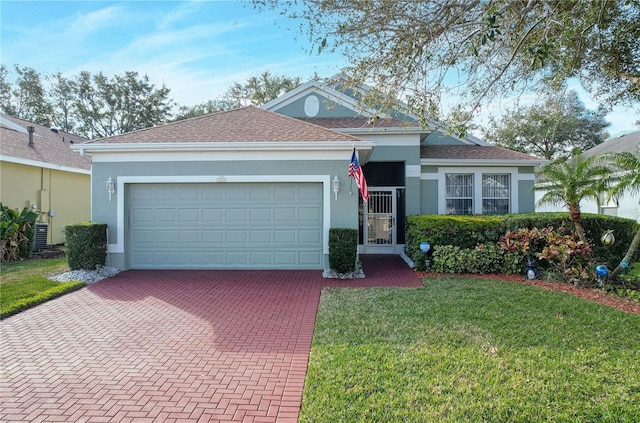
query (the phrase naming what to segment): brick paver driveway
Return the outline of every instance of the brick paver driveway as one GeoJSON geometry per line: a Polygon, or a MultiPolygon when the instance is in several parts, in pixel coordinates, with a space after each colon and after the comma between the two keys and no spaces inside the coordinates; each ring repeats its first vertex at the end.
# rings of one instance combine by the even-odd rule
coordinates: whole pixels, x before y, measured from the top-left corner
{"type": "Polygon", "coordinates": [[[128,422],[163,421],[187,422],[206,421],[278,422],[297,421],[320,290],[327,286],[420,286],[418,277],[396,257],[369,257],[362,260],[367,279],[352,281],[332,281],[323,279],[320,271],[128,271],[1,321],[0,357],[1,361],[0,421],[128,422]]]}

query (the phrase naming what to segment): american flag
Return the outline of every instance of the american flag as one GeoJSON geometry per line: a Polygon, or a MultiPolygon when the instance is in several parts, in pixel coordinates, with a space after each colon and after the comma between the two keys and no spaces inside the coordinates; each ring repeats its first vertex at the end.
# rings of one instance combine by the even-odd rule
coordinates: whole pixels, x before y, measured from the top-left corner
{"type": "Polygon", "coordinates": [[[355,146],[354,146],[350,163],[349,168],[348,176],[354,178],[359,189],[363,200],[363,204],[366,204],[369,197],[369,193],[367,185],[361,166],[360,166],[357,158],[355,146]]]}

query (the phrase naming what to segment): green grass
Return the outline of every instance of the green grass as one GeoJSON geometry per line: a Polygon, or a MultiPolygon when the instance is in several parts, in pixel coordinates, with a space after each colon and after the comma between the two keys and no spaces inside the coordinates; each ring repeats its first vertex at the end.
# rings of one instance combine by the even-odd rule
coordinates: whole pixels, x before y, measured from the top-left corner
{"type": "Polygon", "coordinates": [[[84,286],[83,282],[54,282],[46,278],[47,275],[62,273],[69,270],[65,259],[43,259],[39,260],[30,260],[8,263],[3,263],[0,267],[0,318],[4,318],[26,309],[84,286]]]}
{"type": "Polygon", "coordinates": [[[640,317],[584,301],[572,296],[520,284],[462,277],[428,278],[423,289],[330,289],[323,292],[318,314],[304,393],[300,422],[544,422],[640,422],[640,317]]]}

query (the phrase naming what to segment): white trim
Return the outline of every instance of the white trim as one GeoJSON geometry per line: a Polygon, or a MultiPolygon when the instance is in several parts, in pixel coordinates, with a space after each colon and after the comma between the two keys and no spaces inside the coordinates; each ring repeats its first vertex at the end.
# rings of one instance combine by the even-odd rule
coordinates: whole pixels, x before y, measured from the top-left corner
{"type": "Polygon", "coordinates": [[[253,152],[276,151],[350,151],[355,144],[358,149],[372,149],[375,144],[366,141],[355,140],[351,141],[320,141],[276,142],[271,141],[257,142],[163,142],[137,143],[96,143],[74,144],[71,149],[79,152],[83,155],[99,153],[130,152],[142,152],[146,153],[155,152],[195,152],[199,153],[210,152],[253,152]]]}
{"type": "Polygon", "coordinates": [[[476,166],[533,166],[533,167],[549,163],[549,161],[543,159],[521,160],[506,159],[502,160],[496,159],[423,159],[419,160],[421,165],[430,166],[476,166]]]}
{"type": "MultiPolygon", "coordinates": [[[[338,151],[318,151],[310,152],[288,151],[265,151],[261,152],[253,151],[244,152],[238,151],[206,152],[189,152],[173,151],[151,152],[99,153],[91,156],[93,163],[145,162],[211,162],[216,161],[220,162],[241,161],[274,161],[279,162],[283,161],[338,160],[348,160],[353,144],[349,148],[338,151]]],[[[368,157],[369,155],[363,153],[363,157],[368,157]]]]}
{"type": "MultiPolygon", "coordinates": [[[[446,181],[445,176],[447,173],[464,174],[473,174],[474,193],[473,200],[474,214],[482,215],[482,174],[510,174],[510,201],[509,214],[518,213],[519,208],[518,201],[519,196],[518,179],[518,168],[512,167],[497,167],[489,169],[485,167],[468,167],[464,168],[454,167],[441,167],[438,171],[438,214],[442,215],[446,215],[446,181]]],[[[436,175],[434,174],[422,174],[425,175],[436,175]]]]}
{"type": "Polygon", "coordinates": [[[77,168],[69,166],[62,165],[58,165],[50,163],[26,159],[3,155],[0,155],[0,161],[30,166],[55,170],[66,172],[83,174],[90,175],[92,170],[86,169],[77,168]]]}
{"type": "Polygon", "coordinates": [[[117,244],[107,244],[107,253],[124,253],[125,239],[125,184],[142,183],[146,184],[161,183],[251,183],[265,182],[269,183],[290,182],[314,182],[323,184],[323,253],[328,255],[328,248],[329,230],[331,222],[331,175],[228,175],[199,175],[193,176],[171,175],[163,176],[116,176],[117,212],[116,216],[117,226],[117,244]]]}
{"type": "MultiPolygon", "coordinates": [[[[516,173],[516,181],[535,181],[535,174],[528,174],[516,173]]],[[[431,172],[429,173],[420,173],[420,180],[439,180],[439,174],[435,172],[431,172]]],[[[487,170],[486,168],[482,168],[485,173],[487,170]]],[[[468,168],[463,168],[466,169],[468,168]]]]}
{"type": "Polygon", "coordinates": [[[419,165],[405,165],[405,176],[408,177],[421,177],[421,166],[419,165]]]}

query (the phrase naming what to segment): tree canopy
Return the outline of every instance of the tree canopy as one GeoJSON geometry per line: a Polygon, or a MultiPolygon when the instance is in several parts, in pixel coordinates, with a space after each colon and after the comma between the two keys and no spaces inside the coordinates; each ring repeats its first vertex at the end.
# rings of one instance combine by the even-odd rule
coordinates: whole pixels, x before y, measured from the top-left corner
{"type": "Polygon", "coordinates": [[[236,82],[220,97],[194,106],[181,106],[177,115],[174,120],[181,120],[205,114],[237,108],[249,106],[260,106],[268,102],[301,85],[302,82],[300,77],[291,77],[276,75],[272,75],[268,70],[258,75],[250,77],[244,84],[236,82]]]}
{"type": "Polygon", "coordinates": [[[559,92],[548,95],[542,102],[508,111],[499,119],[490,118],[489,127],[484,134],[486,140],[500,146],[530,154],[550,160],[568,156],[576,148],[584,151],[601,143],[609,136],[605,129],[610,124],[605,121],[605,110],[594,111],[586,109],[584,105],[579,99],[575,91],[559,92]]]}
{"type": "Polygon", "coordinates": [[[177,105],[169,96],[171,90],[163,85],[157,88],[147,75],[141,76],[136,72],[128,71],[118,75],[108,76],[100,72],[96,74],[84,71],[74,76],[66,77],[60,73],[44,76],[32,68],[14,66],[15,82],[9,82],[9,69],[0,64],[0,111],[12,116],[88,137],[92,139],[105,137],[161,124],[170,120],[182,120],[206,114],[252,105],[259,106],[301,85],[301,78],[273,75],[267,71],[249,78],[244,84],[235,82],[221,97],[192,106],[177,105]]]}
{"type": "Polygon", "coordinates": [[[640,0],[562,1],[498,0],[483,1],[478,0],[253,0],[254,6],[278,8],[285,16],[301,21],[302,32],[308,35],[318,50],[339,51],[351,62],[345,73],[352,85],[372,84],[386,92],[388,102],[395,102],[398,93],[403,93],[403,100],[420,116],[427,120],[438,116],[452,123],[466,124],[479,110],[482,104],[497,97],[514,95],[541,85],[561,84],[574,76],[596,98],[607,105],[622,104],[637,106],[640,96],[640,0]],[[453,95],[460,96],[460,101],[448,110],[444,106],[453,95]]]}

